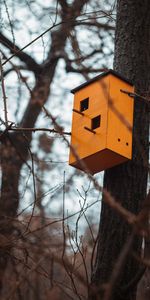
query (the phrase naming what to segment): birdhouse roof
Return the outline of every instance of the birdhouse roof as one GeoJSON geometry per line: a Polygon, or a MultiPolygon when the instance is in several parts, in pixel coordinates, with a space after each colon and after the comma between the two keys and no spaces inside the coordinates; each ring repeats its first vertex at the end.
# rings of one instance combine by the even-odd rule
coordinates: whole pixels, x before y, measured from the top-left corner
{"type": "Polygon", "coordinates": [[[75,88],[70,91],[73,93],[73,94],[83,88],[91,83],[96,81],[102,78],[103,77],[107,76],[107,75],[111,74],[126,82],[130,85],[133,86],[133,83],[129,80],[117,72],[111,69],[107,70],[106,72],[104,72],[97,76],[89,80],[75,88]]]}

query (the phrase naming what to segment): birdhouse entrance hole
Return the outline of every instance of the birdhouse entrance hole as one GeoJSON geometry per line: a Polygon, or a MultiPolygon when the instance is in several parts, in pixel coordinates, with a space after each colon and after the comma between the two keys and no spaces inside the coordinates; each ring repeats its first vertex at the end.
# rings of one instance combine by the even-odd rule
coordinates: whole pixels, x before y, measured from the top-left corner
{"type": "Polygon", "coordinates": [[[100,127],[101,119],[101,115],[99,115],[95,117],[90,121],[92,121],[92,125],[91,126],[92,130],[96,129],[96,128],[100,127]]]}
{"type": "Polygon", "coordinates": [[[88,109],[89,105],[89,98],[87,98],[83,100],[80,102],[80,112],[82,112],[88,109]]]}

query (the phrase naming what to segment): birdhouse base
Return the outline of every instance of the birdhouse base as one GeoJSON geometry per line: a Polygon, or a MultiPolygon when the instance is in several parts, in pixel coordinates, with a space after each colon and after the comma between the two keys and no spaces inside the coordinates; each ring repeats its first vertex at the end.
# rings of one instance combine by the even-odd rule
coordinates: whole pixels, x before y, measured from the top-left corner
{"type": "MultiPolygon", "coordinates": [[[[116,153],[108,149],[103,149],[105,150],[100,151],[82,159],[82,160],[91,174],[94,174],[106,169],[110,168],[114,166],[122,163],[128,160],[127,158],[116,153]]],[[[76,162],[69,164],[72,166],[79,169],[84,171],[83,168],[83,166],[81,166],[80,162],[74,161],[76,162]]]]}

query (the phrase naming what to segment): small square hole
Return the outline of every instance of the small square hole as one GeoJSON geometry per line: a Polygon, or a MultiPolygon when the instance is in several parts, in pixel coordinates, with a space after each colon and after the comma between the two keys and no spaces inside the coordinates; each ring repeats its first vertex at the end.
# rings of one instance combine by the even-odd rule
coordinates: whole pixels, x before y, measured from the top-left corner
{"type": "Polygon", "coordinates": [[[87,110],[89,106],[89,98],[87,98],[83,100],[80,102],[80,110],[81,112],[87,110]]]}
{"type": "Polygon", "coordinates": [[[92,119],[92,123],[91,126],[92,130],[96,129],[96,128],[100,127],[101,119],[101,115],[99,115],[97,116],[92,119]]]}

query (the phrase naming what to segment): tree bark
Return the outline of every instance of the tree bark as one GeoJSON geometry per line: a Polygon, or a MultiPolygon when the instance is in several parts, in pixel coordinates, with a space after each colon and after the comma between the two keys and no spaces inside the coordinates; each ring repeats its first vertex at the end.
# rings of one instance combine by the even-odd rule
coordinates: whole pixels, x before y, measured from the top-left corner
{"type": "MultiPolygon", "coordinates": [[[[114,69],[123,75],[134,83],[136,91],[141,95],[147,96],[150,95],[150,0],[126,0],[118,0],[117,7],[117,16],[115,44],[114,69]]],[[[135,214],[140,211],[143,201],[146,197],[148,166],[148,152],[149,122],[148,105],[136,97],[135,101],[134,118],[133,147],[133,155],[132,160],[112,168],[105,171],[104,178],[104,187],[127,209],[135,214]]],[[[122,218],[105,203],[103,195],[102,207],[101,211],[99,233],[95,267],[92,277],[92,286],[100,289],[104,283],[109,283],[113,271],[116,266],[119,256],[124,246],[131,234],[132,230],[131,226],[125,222],[122,218]]],[[[113,285],[113,291],[109,299],[117,300],[126,299],[136,299],[136,291],[137,279],[132,286],[130,284],[138,274],[139,270],[139,264],[132,256],[133,251],[140,255],[141,247],[141,237],[135,235],[129,248],[128,255],[125,256],[123,264],[113,285]]],[[[103,299],[104,294],[103,290],[96,295],[91,299],[103,299]]]]}

